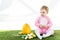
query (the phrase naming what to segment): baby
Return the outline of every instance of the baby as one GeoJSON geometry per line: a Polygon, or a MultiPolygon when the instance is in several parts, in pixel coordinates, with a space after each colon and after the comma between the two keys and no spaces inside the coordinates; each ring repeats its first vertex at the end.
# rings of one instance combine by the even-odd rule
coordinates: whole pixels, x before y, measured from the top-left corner
{"type": "Polygon", "coordinates": [[[42,40],[42,38],[47,37],[55,33],[54,32],[51,28],[52,27],[52,23],[49,17],[45,15],[49,14],[48,13],[48,7],[46,6],[42,6],[41,10],[40,8],[41,12],[40,11],[41,14],[37,19],[35,23],[36,27],[37,25],[37,30],[35,30],[35,32],[37,36],[40,40],[42,40]]]}

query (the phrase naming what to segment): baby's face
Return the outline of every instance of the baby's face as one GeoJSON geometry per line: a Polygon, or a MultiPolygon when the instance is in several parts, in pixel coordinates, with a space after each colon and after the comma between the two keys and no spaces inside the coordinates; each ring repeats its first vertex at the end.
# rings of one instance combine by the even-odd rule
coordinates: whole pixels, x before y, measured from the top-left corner
{"type": "Polygon", "coordinates": [[[40,11],[41,15],[42,16],[46,16],[47,15],[47,11],[45,9],[41,9],[41,13],[40,11]]]}

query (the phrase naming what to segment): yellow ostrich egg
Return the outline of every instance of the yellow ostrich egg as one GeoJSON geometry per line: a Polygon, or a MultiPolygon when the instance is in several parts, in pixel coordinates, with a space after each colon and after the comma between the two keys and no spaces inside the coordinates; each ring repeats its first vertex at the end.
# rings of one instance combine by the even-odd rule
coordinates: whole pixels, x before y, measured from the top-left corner
{"type": "Polygon", "coordinates": [[[25,23],[23,26],[22,31],[23,34],[27,34],[31,33],[31,29],[29,24],[25,23]]]}

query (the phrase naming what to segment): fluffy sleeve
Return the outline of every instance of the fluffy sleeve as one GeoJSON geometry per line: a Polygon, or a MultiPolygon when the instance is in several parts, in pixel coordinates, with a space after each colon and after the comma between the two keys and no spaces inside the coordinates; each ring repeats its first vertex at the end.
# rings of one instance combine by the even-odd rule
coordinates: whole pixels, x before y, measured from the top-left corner
{"type": "Polygon", "coordinates": [[[35,26],[39,27],[40,23],[40,17],[38,17],[35,22],[35,26]]]}

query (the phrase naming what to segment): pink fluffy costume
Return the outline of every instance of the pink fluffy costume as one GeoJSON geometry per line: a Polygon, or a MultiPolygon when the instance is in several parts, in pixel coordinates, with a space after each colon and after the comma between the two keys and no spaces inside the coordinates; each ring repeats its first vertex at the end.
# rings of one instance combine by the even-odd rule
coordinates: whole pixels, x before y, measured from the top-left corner
{"type": "Polygon", "coordinates": [[[35,32],[38,38],[42,39],[42,37],[47,37],[53,34],[55,32],[51,29],[52,23],[48,16],[43,17],[41,16],[37,18],[35,24],[37,26],[37,30],[35,30],[35,32]],[[47,25],[47,27],[46,28],[40,27],[39,28],[40,24],[43,25],[47,25]],[[39,34],[43,34],[43,36],[42,36],[39,34]]]}

